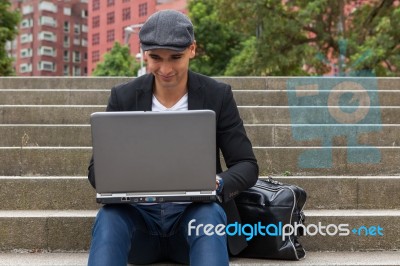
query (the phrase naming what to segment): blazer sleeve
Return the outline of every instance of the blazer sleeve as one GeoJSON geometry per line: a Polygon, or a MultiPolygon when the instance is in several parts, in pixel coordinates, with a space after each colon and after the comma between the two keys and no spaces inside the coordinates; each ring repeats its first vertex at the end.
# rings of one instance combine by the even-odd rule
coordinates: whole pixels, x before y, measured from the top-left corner
{"type": "Polygon", "coordinates": [[[253,152],[251,143],[246,134],[242,119],[240,117],[238,109],[234,99],[230,85],[226,85],[224,92],[223,99],[219,115],[217,118],[217,144],[221,151],[228,169],[225,171],[218,174],[224,180],[224,188],[222,194],[222,201],[225,202],[229,201],[238,195],[242,191],[254,185],[257,180],[259,172],[257,161],[253,152]]]}
{"type": "MultiPolygon", "coordinates": [[[[106,111],[117,111],[119,110],[116,89],[114,86],[111,90],[111,94],[108,101],[108,105],[107,106],[106,111]]],[[[94,164],[93,153],[88,167],[88,179],[93,188],[96,188],[95,181],[94,164]]]]}

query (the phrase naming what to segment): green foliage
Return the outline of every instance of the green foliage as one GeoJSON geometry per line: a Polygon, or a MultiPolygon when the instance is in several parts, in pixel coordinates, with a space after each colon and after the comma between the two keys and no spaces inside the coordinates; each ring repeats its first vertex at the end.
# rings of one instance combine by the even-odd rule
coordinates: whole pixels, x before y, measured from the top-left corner
{"type": "Polygon", "coordinates": [[[254,76],[258,75],[257,70],[254,66],[255,66],[256,50],[256,41],[257,43],[256,37],[250,37],[249,39],[243,42],[243,48],[238,54],[233,56],[228,64],[224,74],[227,76],[254,76]]]}
{"type": "Polygon", "coordinates": [[[200,1],[192,0],[189,5],[190,13],[196,28],[197,40],[201,46],[199,58],[195,65],[196,69],[206,74],[218,75],[222,73],[229,75],[322,75],[336,68],[340,75],[355,75],[400,76],[400,6],[393,0],[372,1],[368,4],[356,5],[357,0],[298,0],[288,1],[266,0],[214,0],[200,1]],[[350,4],[358,6],[352,10],[348,8],[350,4]],[[232,43],[227,40],[233,37],[236,42],[232,43]]]}
{"type": "Polygon", "coordinates": [[[290,172],[292,171],[287,170],[285,172],[284,170],[283,176],[292,176],[294,175],[290,172]]]}
{"type": "Polygon", "coordinates": [[[12,66],[13,59],[8,56],[5,47],[7,41],[12,41],[18,35],[18,30],[17,26],[20,21],[21,17],[19,11],[10,11],[11,3],[7,0],[0,0],[0,76],[10,76],[15,74],[14,70],[12,66]]]}
{"type": "Polygon", "coordinates": [[[233,56],[241,50],[241,42],[243,38],[229,23],[223,23],[219,18],[218,10],[216,9],[218,0],[205,0],[201,1],[189,1],[189,16],[190,16],[195,28],[195,36],[197,45],[196,56],[191,62],[191,70],[202,73],[206,75],[223,75],[226,67],[233,56]]]}
{"type": "Polygon", "coordinates": [[[113,47],[109,52],[104,55],[104,61],[97,64],[95,69],[92,74],[94,76],[136,76],[137,72],[140,67],[140,64],[136,62],[135,58],[130,55],[129,46],[122,46],[117,42],[115,42],[113,47]]]}
{"type": "Polygon", "coordinates": [[[354,64],[354,69],[360,72],[363,70],[371,71],[378,76],[400,76],[400,34],[399,30],[400,24],[400,6],[394,7],[392,1],[383,1],[375,6],[364,6],[356,11],[354,15],[354,30],[348,33],[352,41],[349,45],[349,55],[351,64],[354,64]]]}

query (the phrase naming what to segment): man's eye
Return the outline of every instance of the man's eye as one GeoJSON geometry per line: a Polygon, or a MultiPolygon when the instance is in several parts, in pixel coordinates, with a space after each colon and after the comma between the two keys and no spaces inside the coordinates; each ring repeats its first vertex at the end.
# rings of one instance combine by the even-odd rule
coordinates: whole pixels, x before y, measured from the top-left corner
{"type": "Polygon", "coordinates": [[[172,59],[177,60],[182,58],[182,56],[173,56],[172,59]]]}

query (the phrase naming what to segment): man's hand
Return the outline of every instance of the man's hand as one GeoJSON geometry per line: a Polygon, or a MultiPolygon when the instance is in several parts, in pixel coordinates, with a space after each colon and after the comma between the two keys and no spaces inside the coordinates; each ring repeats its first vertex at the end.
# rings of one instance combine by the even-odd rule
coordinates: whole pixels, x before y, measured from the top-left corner
{"type": "Polygon", "coordinates": [[[221,194],[222,192],[224,183],[222,178],[217,175],[216,178],[216,190],[217,194],[221,194]]]}

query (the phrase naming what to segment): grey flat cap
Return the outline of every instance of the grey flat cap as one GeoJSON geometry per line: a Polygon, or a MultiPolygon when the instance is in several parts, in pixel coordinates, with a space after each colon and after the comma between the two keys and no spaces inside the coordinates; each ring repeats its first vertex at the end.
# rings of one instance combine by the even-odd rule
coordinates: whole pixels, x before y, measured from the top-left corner
{"type": "Polygon", "coordinates": [[[182,13],[174,10],[162,10],[151,15],[143,25],[139,33],[140,42],[144,51],[156,49],[168,49],[178,51],[182,51],[191,45],[194,41],[194,33],[193,26],[189,18],[182,13]]]}

